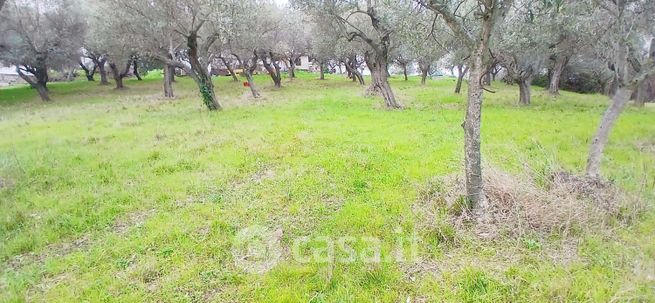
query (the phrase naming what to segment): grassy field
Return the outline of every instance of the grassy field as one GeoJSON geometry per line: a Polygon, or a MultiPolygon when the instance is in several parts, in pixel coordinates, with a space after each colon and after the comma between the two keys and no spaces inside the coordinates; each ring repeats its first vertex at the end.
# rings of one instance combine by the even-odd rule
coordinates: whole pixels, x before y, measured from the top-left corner
{"type": "MultiPolygon", "coordinates": [[[[581,232],[572,238],[530,236],[482,241],[448,227],[448,222],[424,222],[414,211],[421,190],[430,179],[461,171],[463,160],[463,114],[465,95],[453,95],[454,79],[432,80],[422,88],[418,78],[392,80],[392,85],[406,109],[397,111],[383,110],[380,98],[364,96],[362,88],[334,74],[323,82],[307,73],[275,90],[264,75],[257,78],[263,97],[254,101],[245,87],[225,77],[215,80],[224,112],[206,112],[190,80],[182,78],[175,84],[177,99],[161,99],[161,82],[155,77],[142,81],[128,80],[123,91],[86,82],[51,84],[53,103],[42,104],[35,92],[25,87],[0,90],[0,302],[38,301],[57,302],[87,301],[276,302],[564,302],[655,302],[655,212],[650,208],[631,224],[615,226],[611,232],[581,232]],[[336,238],[346,236],[355,238],[353,249],[358,253],[368,249],[362,238],[379,238],[383,262],[300,262],[290,255],[299,236],[314,239],[303,246],[304,251],[322,250],[320,237],[336,238]],[[278,262],[268,271],[252,272],[239,265],[237,238],[251,225],[272,230],[282,252],[278,262]],[[389,261],[398,240],[416,236],[417,258],[410,262],[389,261]],[[426,224],[449,233],[445,238],[418,226],[426,224]]],[[[583,170],[589,141],[608,102],[606,96],[566,93],[554,100],[536,87],[533,106],[517,107],[517,87],[494,84],[495,94],[486,94],[483,117],[483,152],[485,165],[517,173],[529,166],[536,171],[563,169],[579,173],[583,170]]],[[[651,207],[655,199],[655,107],[627,108],[613,131],[603,164],[604,175],[628,192],[639,193],[651,207]]]]}

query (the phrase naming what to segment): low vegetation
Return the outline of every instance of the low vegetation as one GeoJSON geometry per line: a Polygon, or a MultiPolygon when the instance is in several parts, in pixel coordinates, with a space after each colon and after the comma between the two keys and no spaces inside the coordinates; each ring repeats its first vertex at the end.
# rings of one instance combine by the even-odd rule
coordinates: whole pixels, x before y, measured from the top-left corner
{"type": "MultiPolygon", "coordinates": [[[[518,106],[517,87],[494,82],[485,96],[481,139],[488,214],[476,214],[464,205],[462,132],[466,95],[452,94],[456,78],[429,80],[421,87],[419,77],[389,79],[403,110],[387,110],[379,97],[366,97],[364,88],[335,74],[318,81],[316,75],[297,72],[297,78],[275,89],[265,75],[254,76],[262,96],[254,100],[249,89],[225,76],[214,80],[223,112],[207,111],[191,78],[178,78],[175,84],[176,99],[161,98],[161,77],[151,74],[142,81],[126,79],[124,91],[90,82],[53,83],[48,87],[54,102],[43,103],[34,89],[20,87],[0,89],[0,235],[0,302],[45,301],[319,302],[615,302],[655,300],[655,212],[653,208],[655,181],[655,107],[627,108],[613,129],[602,165],[604,181],[584,179],[589,141],[610,101],[606,96],[563,92],[556,99],[540,88],[534,88],[531,107],[518,106]],[[291,257],[293,242],[300,237],[344,237],[375,237],[381,240],[382,262],[299,262],[291,257]],[[273,230],[283,249],[280,261],[267,271],[252,273],[240,268],[232,250],[242,229],[257,225],[273,230]],[[406,261],[391,260],[398,239],[415,239],[415,257],[406,261]]],[[[359,243],[352,247],[359,252],[367,248],[359,243]]]]}

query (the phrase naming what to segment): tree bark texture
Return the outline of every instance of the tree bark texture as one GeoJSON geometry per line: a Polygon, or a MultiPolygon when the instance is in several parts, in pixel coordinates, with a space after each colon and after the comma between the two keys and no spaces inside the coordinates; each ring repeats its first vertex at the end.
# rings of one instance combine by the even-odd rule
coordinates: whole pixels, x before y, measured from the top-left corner
{"type": "Polygon", "coordinates": [[[425,85],[426,83],[427,78],[429,74],[430,68],[431,68],[430,65],[431,64],[419,63],[419,67],[421,71],[421,85],[425,85]]]}
{"type": "Polygon", "coordinates": [[[371,72],[371,74],[373,81],[369,90],[370,91],[376,92],[381,94],[385,102],[386,107],[392,109],[403,108],[397,101],[393,92],[389,84],[386,70],[387,62],[386,57],[381,54],[377,54],[373,52],[366,52],[365,59],[368,67],[371,72]]]}
{"type": "Polygon", "coordinates": [[[81,67],[85,74],[85,76],[87,79],[87,81],[95,81],[94,76],[97,69],[97,65],[93,64],[95,65],[90,69],[81,61],[79,61],[79,66],[81,67]]]}
{"type": "Polygon", "coordinates": [[[325,65],[321,60],[319,63],[319,71],[320,75],[319,80],[325,80],[324,69],[325,69],[325,65]]]}
{"type": "Polygon", "coordinates": [[[458,65],[457,68],[458,72],[458,76],[456,85],[454,93],[459,94],[461,93],[461,89],[464,77],[469,70],[469,68],[468,66],[458,65]]]}
{"type": "Polygon", "coordinates": [[[268,54],[264,51],[260,51],[258,55],[269,75],[274,83],[274,87],[279,88],[281,87],[281,78],[279,65],[275,62],[272,53],[269,52],[268,54]],[[270,59],[270,62],[267,60],[270,59]]]}
{"type": "Polygon", "coordinates": [[[131,61],[128,61],[127,65],[123,71],[120,70],[116,64],[117,63],[111,62],[109,64],[115,83],[116,89],[124,89],[123,79],[128,75],[129,69],[131,65],[131,61]]]}
{"type": "Polygon", "coordinates": [[[632,95],[632,90],[621,87],[620,86],[612,98],[612,104],[605,112],[601,120],[601,122],[592,140],[587,162],[586,172],[588,176],[598,178],[600,175],[600,169],[603,152],[609,137],[610,131],[632,95]]]}
{"type": "Polygon", "coordinates": [[[569,57],[562,55],[556,55],[555,62],[551,72],[551,75],[549,83],[549,87],[548,91],[551,96],[559,96],[559,85],[561,81],[561,76],[564,69],[568,63],[569,57]]]}
{"type": "Polygon", "coordinates": [[[532,77],[528,77],[526,78],[522,78],[518,80],[520,97],[519,102],[520,105],[530,105],[531,103],[531,89],[532,77]]]}
{"type": "Polygon", "coordinates": [[[164,96],[167,98],[174,98],[174,95],[172,83],[172,74],[171,69],[169,64],[164,65],[164,77],[163,81],[164,91],[164,96]]]}
{"type": "Polygon", "coordinates": [[[201,64],[198,52],[198,39],[197,32],[193,32],[187,37],[188,57],[191,68],[191,75],[198,87],[204,104],[210,111],[221,110],[222,108],[216,97],[212,80],[205,65],[201,64]]]}

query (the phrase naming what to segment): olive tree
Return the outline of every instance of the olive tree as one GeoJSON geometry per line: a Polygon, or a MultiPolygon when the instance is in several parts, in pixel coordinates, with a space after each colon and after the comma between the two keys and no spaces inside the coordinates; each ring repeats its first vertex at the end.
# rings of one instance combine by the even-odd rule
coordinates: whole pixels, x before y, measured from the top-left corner
{"type": "Polygon", "coordinates": [[[401,108],[388,81],[388,66],[390,62],[390,53],[392,45],[392,36],[402,23],[395,17],[398,11],[406,8],[410,5],[404,1],[374,1],[370,0],[362,1],[334,0],[321,1],[313,0],[296,0],[294,3],[302,8],[311,15],[326,17],[324,26],[331,26],[340,30],[348,41],[356,41],[366,44],[367,48],[364,52],[364,58],[373,80],[370,91],[379,92],[383,97],[387,108],[401,108]]]}
{"type": "Polygon", "coordinates": [[[81,46],[81,39],[83,35],[84,27],[79,13],[71,1],[63,0],[52,0],[35,2],[27,1],[10,0],[0,13],[0,31],[2,35],[0,39],[0,61],[15,65],[19,76],[37,90],[40,97],[43,101],[50,101],[47,84],[49,80],[48,71],[52,66],[60,66],[74,61],[74,55],[81,46]]]}
{"type": "Polygon", "coordinates": [[[594,10],[586,7],[585,0],[552,0],[539,2],[546,14],[541,16],[541,30],[550,35],[548,50],[549,72],[550,77],[549,82],[548,92],[551,96],[555,96],[559,95],[559,87],[561,80],[562,73],[574,57],[589,46],[595,43],[595,35],[592,34],[592,29],[593,23],[591,18],[594,10]]]}
{"type": "Polygon", "coordinates": [[[466,112],[466,116],[463,126],[465,134],[465,180],[467,199],[472,207],[486,208],[486,201],[484,196],[481,161],[480,139],[483,92],[484,88],[482,82],[482,78],[489,70],[493,62],[489,51],[492,35],[497,25],[503,18],[512,5],[514,0],[416,0],[424,7],[431,10],[441,17],[452,32],[454,36],[458,38],[469,51],[470,55],[468,62],[470,67],[469,72],[468,92],[466,112]]]}
{"type": "Polygon", "coordinates": [[[545,26],[552,15],[553,6],[547,1],[523,0],[516,0],[517,8],[510,11],[504,21],[498,28],[498,38],[493,46],[493,51],[500,64],[507,70],[509,78],[519,86],[519,105],[527,105],[531,104],[531,85],[534,78],[543,68],[548,58],[549,47],[554,39],[554,33],[548,30],[545,26]]]}
{"type": "Polygon", "coordinates": [[[610,27],[597,26],[597,37],[601,38],[596,45],[598,55],[606,60],[608,68],[613,75],[613,79],[616,90],[611,99],[611,104],[602,117],[598,128],[592,139],[587,160],[586,172],[588,176],[598,178],[600,174],[601,159],[611,131],[615,123],[636,89],[647,79],[655,74],[655,21],[655,2],[648,0],[593,0],[589,6],[597,9],[596,14],[597,25],[606,24],[610,27]]]}
{"type": "Polygon", "coordinates": [[[110,16],[106,22],[118,28],[124,38],[131,43],[132,47],[166,64],[164,81],[165,95],[172,96],[172,83],[171,67],[176,67],[184,70],[194,81],[198,87],[203,102],[209,110],[220,110],[222,107],[216,96],[213,83],[209,71],[211,48],[219,39],[223,28],[228,21],[225,15],[226,7],[233,5],[235,1],[203,0],[165,0],[159,1],[137,0],[101,0],[105,7],[104,14],[110,16]]]}
{"type": "Polygon", "coordinates": [[[447,46],[444,44],[448,38],[448,30],[440,19],[436,20],[427,11],[416,12],[415,18],[407,18],[407,20],[411,20],[412,24],[406,27],[406,31],[402,36],[404,41],[408,45],[411,56],[418,64],[419,69],[421,73],[421,84],[425,85],[428,76],[437,62],[445,56],[448,50],[447,46]]]}
{"type": "Polygon", "coordinates": [[[239,6],[231,6],[227,12],[230,20],[236,20],[228,25],[226,32],[224,51],[234,57],[238,64],[243,70],[242,76],[245,76],[253,98],[257,98],[261,96],[254,82],[253,75],[258,66],[258,60],[257,51],[261,43],[262,34],[266,33],[269,29],[267,22],[257,22],[261,18],[265,18],[265,13],[267,10],[263,9],[255,1],[242,1],[239,6]]]}
{"type": "Polygon", "coordinates": [[[319,22],[312,21],[311,24],[310,34],[311,40],[309,52],[314,60],[318,63],[320,71],[319,80],[325,80],[324,71],[326,66],[331,60],[338,61],[338,56],[336,52],[337,47],[335,44],[337,37],[332,28],[328,28],[319,26],[319,22]]]}
{"type": "Polygon", "coordinates": [[[295,78],[295,69],[300,56],[309,54],[311,38],[310,35],[311,26],[306,26],[309,22],[308,17],[301,11],[290,9],[286,9],[283,16],[284,16],[280,25],[280,36],[278,48],[283,54],[285,59],[288,63],[289,78],[295,78]]]}

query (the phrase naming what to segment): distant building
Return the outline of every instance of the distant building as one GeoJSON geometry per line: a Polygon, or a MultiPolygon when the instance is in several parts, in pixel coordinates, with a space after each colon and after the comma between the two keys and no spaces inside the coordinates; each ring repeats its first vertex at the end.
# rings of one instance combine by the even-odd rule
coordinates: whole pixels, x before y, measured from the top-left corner
{"type": "Polygon", "coordinates": [[[303,55],[298,58],[295,63],[296,63],[296,69],[305,71],[309,71],[311,68],[311,63],[308,56],[303,55]]]}
{"type": "Polygon", "coordinates": [[[24,80],[20,78],[20,77],[16,71],[16,67],[14,66],[6,66],[2,64],[0,64],[0,87],[7,86],[15,84],[24,83],[24,80]]]}

